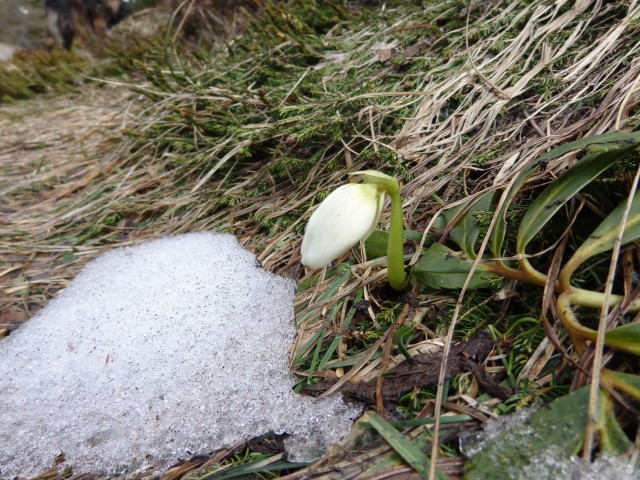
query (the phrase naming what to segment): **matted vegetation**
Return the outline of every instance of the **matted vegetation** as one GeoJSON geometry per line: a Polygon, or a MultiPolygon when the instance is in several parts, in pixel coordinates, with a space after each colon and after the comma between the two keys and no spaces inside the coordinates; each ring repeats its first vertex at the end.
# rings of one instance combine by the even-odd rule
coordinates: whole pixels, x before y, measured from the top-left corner
{"type": "MultiPolygon", "coordinates": [[[[553,280],[531,281],[516,272],[525,267],[516,229],[544,188],[582,158],[587,145],[553,155],[555,146],[605,133],[634,131],[639,123],[638,7],[632,2],[497,2],[466,5],[459,1],[345,5],[301,0],[287,4],[268,4],[240,38],[189,53],[168,41],[141,57],[132,81],[114,80],[95,94],[115,99],[97,138],[89,127],[62,150],[44,149],[46,157],[25,155],[18,139],[1,152],[0,286],[5,300],[0,328],[7,330],[28,317],[100,251],[165,235],[204,230],[231,232],[260,259],[265,269],[297,279],[296,313],[299,335],[291,355],[292,368],[300,377],[299,389],[324,394],[346,387],[377,410],[354,428],[346,443],[303,471],[255,444],[219,451],[211,459],[192,459],[162,477],[213,478],[273,471],[290,473],[290,478],[407,478],[430,474],[429,456],[444,474],[461,477],[465,460],[458,448],[458,438],[488,418],[561,397],[590,382],[593,347],[567,335],[553,300],[555,279],[562,265],[609,213],[629,195],[638,163],[635,147],[570,200],[526,243],[530,264],[553,280]],[[452,257],[501,257],[513,274],[498,276],[482,288],[436,288],[418,285],[402,297],[386,288],[385,260],[372,254],[374,246],[351,252],[326,271],[304,271],[300,266],[299,244],[310,209],[347,178],[347,172],[378,168],[403,182],[407,263],[412,266],[437,242],[450,247],[452,257]],[[388,376],[406,356],[428,355],[430,380],[421,379],[396,398],[383,395],[388,376]],[[481,373],[467,362],[448,372],[438,359],[463,339],[474,349],[482,332],[491,339],[491,351],[480,357],[481,373]],[[501,219],[506,220],[505,237],[496,250],[488,240],[501,219]],[[472,218],[475,228],[472,240],[454,230],[472,218]],[[403,415],[395,424],[384,420],[387,407],[403,415]],[[495,196],[479,208],[470,204],[491,192],[495,196]]],[[[633,242],[622,249],[615,291],[635,300],[637,252],[633,242]]],[[[610,442],[631,453],[638,425],[634,401],[615,394],[617,420],[631,440],[610,442]]],[[[607,279],[609,252],[577,273],[580,286],[602,292],[615,280],[607,279]]],[[[610,365],[613,372],[638,373],[636,358],[618,355],[610,365]]],[[[612,322],[632,323],[631,307],[611,313],[612,322]]],[[[581,321],[597,329],[599,312],[577,311],[581,321]]],[[[19,105],[3,111],[19,115],[19,105]]]]}

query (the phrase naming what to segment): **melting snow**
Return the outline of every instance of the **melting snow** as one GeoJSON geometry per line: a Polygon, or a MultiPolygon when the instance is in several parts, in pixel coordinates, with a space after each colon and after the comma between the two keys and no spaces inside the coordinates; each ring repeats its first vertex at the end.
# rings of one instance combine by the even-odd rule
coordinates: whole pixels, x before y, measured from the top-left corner
{"type": "Polygon", "coordinates": [[[95,259],[46,309],[0,343],[0,477],[32,476],[51,466],[56,455],[64,451],[67,465],[73,465],[75,473],[115,473],[153,462],[165,468],[178,459],[212,451],[241,439],[270,432],[291,434],[286,444],[290,460],[311,460],[346,433],[358,412],[337,398],[315,399],[301,397],[290,390],[295,381],[287,363],[294,334],[292,307],[295,283],[261,270],[253,255],[243,249],[231,235],[205,233],[169,237],[135,247],[114,250],[95,259]]]}
{"type": "Polygon", "coordinates": [[[511,414],[491,418],[485,423],[482,431],[476,432],[468,432],[461,435],[459,439],[459,446],[462,454],[470,458],[478,454],[491,443],[502,437],[506,434],[516,430],[524,435],[528,435],[534,432],[529,430],[525,423],[531,415],[538,409],[532,406],[532,408],[522,409],[511,414]]]}
{"type": "MultiPolygon", "coordinates": [[[[588,462],[578,457],[574,456],[564,459],[558,459],[557,448],[550,446],[545,452],[528,460],[528,464],[523,468],[523,459],[517,459],[511,464],[508,459],[501,458],[500,471],[495,471],[505,478],[516,478],[520,480],[558,479],[585,480],[623,480],[640,478],[638,464],[628,458],[603,456],[592,462],[588,462]]],[[[517,440],[516,436],[537,435],[535,431],[526,425],[527,420],[538,409],[534,407],[518,411],[512,414],[489,419],[485,424],[484,431],[469,433],[460,437],[460,449],[464,455],[471,458],[479,454],[493,442],[498,441],[505,436],[510,435],[517,440]]],[[[466,476],[469,480],[477,478],[478,474],[474,473],[466,476]]],[[[545,441],[541,437],[539,441],[545,441]]]]}
{"type": "Polygon", "coordinates": [[[588,462],[575,456],[563,461],[553,459],[553,451],[547,455],[532,459],[531,464],[520,478],[527,480],[549,479],[553,478],[560,479],[583,480],[629,480],[638,478],[638,468],[630,459],[619,457],[607,457],[599,458],[592,462],[588,462]]]}

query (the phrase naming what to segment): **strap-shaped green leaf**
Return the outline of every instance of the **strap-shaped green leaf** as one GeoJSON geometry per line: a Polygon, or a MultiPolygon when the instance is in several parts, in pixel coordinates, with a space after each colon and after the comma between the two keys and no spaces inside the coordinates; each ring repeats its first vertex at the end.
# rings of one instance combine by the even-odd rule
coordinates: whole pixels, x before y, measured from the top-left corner
{"type": "Polygon", "coordinates": [[[594,153],[600,153],[614,150],[618,151],[622,148],[628,148],[640,144],[640,132],[625,133],[620,131],[606,134],[588,137],[562,145],[553,149],[542,156],[532,165],[519,174],[508,193],[502,207],[496,212],[497,218],[492,234],[490,245],[494,256],[501,257],[506,230],[506,223],[505,216],[512,200],[538,167],[548,161],[561,156],[569,152],[585,149],[594,153]]]}
{"type": "Polygon", "coordinates": [[[640,324],[636,323],[632,323],[609,330],[605,333],[605,342],[607,346],[628,352],[636,355],[640,355],[640,324]]]}
{"type": "Polygon", "coordinates": [[[444,215],[447,222],[451,221],[456,217],[458,212],[468,207],[467,211],[454,228],[451,229],[450,234],[452,240],[456,242],[468,258],[476,259],[475,245],[480,232],[480,227],[476,217],[476,213],[490,210],[493,197],[495,192],[490,191],[474,201],[471,206],[465,205],[447,211],[444,215]]]}
{"type": "MultiPolygon", "coordinates": [[[[420,259],[414,266],[412,270],[413,276],[426,285],[433,288],[457,289],[462,288],[473,264],[471,260],[460,257],[456,252],[441,244],[435,243],[426,250],[420,259]]],[[[490,287],[492,281],[501,277],[488,271],[486,266],[480,262],[467,288],[474,289],[490,287]]]]}
{"type": "Polygon", "coordinates": [[[539,232],[559,209],[578,192],[611,165],[637,148],[636,142],[622,145],[615,144],[609,145],[609,149],[589,154],[546,188],[528,209],[521,222],[516,243],[516,252],[523,255],[527,245],[539,232]]]}
{"type": "Polygon", "coordinates": [[[608,369],[602,369],[602,378],[616,389],[633,397],[637,400],[640,400],[640,376],[616,371],[608,369]]]}
{"type": "Polygon", "coordinates": [[[539,159],[538,162],[551,160],[572,151],[586,149],[590,151],[607,151],[612,149],[616,149],[627,146],[640,144],[640,131],[635,132],[616,132],[586,137],[563,145],[548,152],[539,159]]]}
{"type": "Polygon", "coordinates": [[[537,167],[537,163],[535,165],[527,169],[520,174],[511,187],[507,194],[504,202],[500,208],[496,211],[497,218],[491,235],[490,242],[491,250],[496,258],[502,257],[502,251],[506,230],[506,213],[513,199],[529,178],[537,167]]]}
{"type": "MultiPolygon", "coordinates": [[[[627,202],[626,199],[612,211],[588,238],[578,249],[573,256],[576,260],[572,258],[571,263],[577,262],[579,264],[592,257],[598,254],[612,249],[614,245],[627,202]]],[[[637,193],[632,203],[627,219],[622,238],[622,245],[640,238],[640,193],[637,193]]]]}

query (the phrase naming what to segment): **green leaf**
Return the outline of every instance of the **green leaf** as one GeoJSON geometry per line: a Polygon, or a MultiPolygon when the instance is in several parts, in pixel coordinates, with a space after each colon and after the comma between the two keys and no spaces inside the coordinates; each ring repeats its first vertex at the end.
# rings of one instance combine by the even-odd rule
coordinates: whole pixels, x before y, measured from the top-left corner
{"type": "Polygon", "coordinates": [[[335,275],[329,285],[318,297],[317,301],[322,301],[330,298],[337,293],[339,289],[351,276],[351,266],[347,264],[338,264],[330,271],[326,272],[326,278],[330,278],[331,275],[335,275]]]}
{"type": "MultiPolygon", "coordinates": [[[[577,261],[579,264],[592,257],[600,253],[613,249],[615,241],[627,202],[626,200],[613,210],[588,238],[578,249],[574,254],[574,258],[579,260],[571,260],[571,262],[577,261]]],[[[637,192],[630,209],[622,239],[622,245],[623,245],[640,238],[640,192],[637,192]]]]}
{"type": "MultiPolygon", "coordinates": [[[[458,289],[462,288],[471,269],[473,262],[461,256],[449,248],[439,243],[434,243],[425,252],[417,263],[413,266],[412,273],[417,279],[429,287],[436,288],[458,289]]],[[[473,289],[490,287],[492,282],[500,277],[488,271],[486,266],[479,264],[471,280],[468,288],[473,289]]]]}
{"type": "MultiPolygon", "coordinates": [[[[386,421],[373,412],[368,412],[366,419],[366,423],[376,430],[394,449],[422,478],[429,479],[430,460],[421,450],[405,437],[386,421]]],[[[449,478],[440,471],[436,469],[436,473],[435,478],[439,480],[446,480],[449,478]]]]}
{"type": "Polygon", "coordinates": [[[506,213],[513,199],[529,178],[539,166],[550,160],[561,156],[569,152],[585,149],[594,153],[598,152],[615,150],[640,144],[640,132],[625,133],[621,132],[615,132],[607,134],[592,136],[568,143],[555,148],[539,158],[537,162],[521,172],[513,184],[506,197],[502,207],[496,212],[497,218],[491,237],[490,245],[494,256],[501,257],[506,230],[506,213]]]}
{"type": "Polygon", "coordinates": [[[603,378],[609,383],[613,385],[616,389],[633,397],[638,400],[640,400],[640,376],[631,374],[624,373],[607,369],[603,369],[602,374],[603,378]]]}
{"type": "Polygon", "coordinates": [[[450,231],[450,236],[462,250],[468,258],[476,259],[475,245],[480,232],[480,226],[476,217],[477,212],[490,210],[493,197],[495,192],[491,191],[477,199],[470,205],[464,204],[454,209],[448,210],[443,214],[447,223],[456,220],[459,213],[465,211],[464,215],[450,231]]]}
{"type": "Polygon", "coordinates": [[[602,453],[613,455],[619,455],[625,452],[632,444],[632,443],[624,432],[617,420],[611,399],[608,395],[601,391],[600,393],[599,410],[597,426],[601,444],[602,453]]]}
{"type": "Polygon", "coordinates": [[[605,333],[605,342],[607,346],[619,349],[636,355],[640,355],[640,324],[636,323],[632,323],[609,330],[605,333]]]}
{"type": "Polygon", "coordinates": [[[557,147],[543,155],[538,161],[547,161],[565,154],[571,151],[575,151],[585,149],[592,152],[601,151],[609,151],[631,145],[636,145],[640,144],[640,131],[638,132],[616,132],[586,137],[557,147]]]}
{"type": "Polygon", "coordinates": [[[587,419],[589,387],[585,387],[570,394],[555,400],[532,414],[527,421],[508,427],[506,431],[486,445],[482,450],[467,463],[467,473],[465,478],[483,480],[499,476],[506,479],[515,478],[523,480],[540,478],[540,469],[532,468],[544,462],[545,468],[545,478],[563,478],[562,463],[568,461],[570,457],[578,453],[583,443],[583,435],[587,419]]]}
{"type": "Polygon", "coordinates": [[[537,165],[533,165],[521,173],[515,181],[507,194],[504,202],[500,208],[496,212],[497,219],[490,237],[490,243],[491,249],[495,257],[502,257],[502,249],[506,232],[506,213],[513,199],[532,174],[537,167],[537,165]]]}
{"type": "Polygon", "coordinates": [[[365,241],[365,247],[367,259],[371,260],[376,258],[383,257],[387,255],[388,234],[386,231],[375,229],[365,241]]]}
{"type": "Polygon", "coordinates": [[[637,144],[633,143],[623,147],[613,147],[609,150],[589,154],[547,187],[529,207],[520,224],[516,245],[516,253],[524,254],[527,245],[562,206],[578,192],[614,163],[637,148],[637,144]]]}
{"type": "MultiPolygon", "coordinates": [[[[369,260],[387,256],[388,232],[380,229],[375,229],[365,241],[365,248],[368,260],[369,260]]],[[[403,230],[403,238],[406,240],[410,240],[416,242],[421,242],[422,233],[408,230],[403,230]]]]}

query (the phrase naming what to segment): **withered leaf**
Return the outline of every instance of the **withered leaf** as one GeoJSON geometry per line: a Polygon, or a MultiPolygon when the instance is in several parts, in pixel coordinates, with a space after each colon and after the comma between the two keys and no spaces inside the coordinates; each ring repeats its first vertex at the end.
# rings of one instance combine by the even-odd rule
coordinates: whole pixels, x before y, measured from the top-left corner
{"type": "MultiPolygon", "coordinates": [[[[382,390],[383,402],[387,407],[396,405],[404,395],[416,388],[423,388],[437,385],[442,357],[442,353],[427,353],[416,355],[400,363],[393,369],[385,374],[382,390]]],[[[480,364],[484,361],[493,348],[493,342],[487,335],[478,335],[465,342],[457,342],[452,345],[447,363],[445,378],[450,379],[461,373],[468,372],[472,373],[484,391],[504,400],[512,394],[510,390],[499,386],[494,378],[484,370],[480,364]]],[[[377,378],[366,382],[354,383],[346,383],[341,389],[343,396],[348,399],[375,405],[377,378]]],[[[336,383],[339,379],[328,379],[311,386],[303,388],[302,392],[311,396],[318,396],[336,383]]]]}

